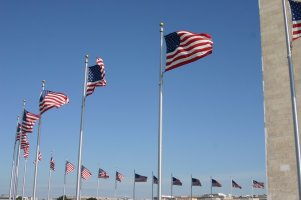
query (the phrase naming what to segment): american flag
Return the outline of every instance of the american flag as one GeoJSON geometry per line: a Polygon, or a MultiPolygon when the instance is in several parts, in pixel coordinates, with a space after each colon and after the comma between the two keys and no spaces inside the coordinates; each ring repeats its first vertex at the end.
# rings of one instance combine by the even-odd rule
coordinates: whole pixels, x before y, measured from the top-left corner
{"type": "Polygon", "coordinates": [[[109,178],[109,176],[106,171],[102,170],[104,169],[99,168],[98,174],[98,178],[106,178],[104,179],[109,178]]]}
{"type": "Polygon", "coordinates": [[[182,182],[178,179],[174,177],[172,177],[172,185],[175,185],[182,186],[182,182]]]}
{"type": "Polygon", "coordinates": [[[232,181],[232,186],[233,188],[237,188],[242,189],[242,187],[233,180],[232,181]]]}
{"type": "Polygon", "coordinates": [[[264,186],[264,183],[262,182],[260,182],[253,180],[253,188],[262,188],[263,190],[264,186]]]}
{"type": "Polygon", "coordinates": [[[50,162],[50,170],[55,171],[55,162],[53,158],[54,157],[51,157],[50,162]]]}
{"type": "Polygon", "coordinates": [[[198,34],[187,31],[180,31],[174,32],[169,34],[165,36],[167,57],[166,58],[166,67],[165,71],[168,71],[186,64],[190,63],[208,55],[212,53],[213,44],[211,36],[208,34],[198,34]]]}
{"type": "Polygon", "coordinates": [[[292,17],[292,24],[293,22],[292,29],[292,39],[294,40],[300,37],[301,37],[301,2],[300,2],[289,0],[290,5],[291,9],[292,17]]]}
{"type": "Polygon", "coordinates": [[[86,167],[82,166],[81,169],[81,178],[85,179],[83,180],[88,180],[92,175],[92,174],[86,167]]]}
{"type": "Polygon", "coordinates": [[[40,113],[41,115],[46,111],[54,107],[58,108],[65,104],[69,103],[69,99],[66,95],[62,93],[49,91],[47,90],[43,90],[41,95],[40,98],[39,109],[40,107],[40,113]]]}
{"type": "Polygon", "coordinates": [[[21,126],[18,122],[16,133],[16,140],[17,142],[20,138],[21,126]]]}
{"type": "Polygon", "coordinates": [[[29,156],[29,143],[27,143],[25,147],[23,149],[23,156],[26,160],[29,156]]]}
{"type": "Polygon", "coordinates": [[[86,96],[88,96],[92,94],[97,86],[106,86],[105,72],[103,60],[101,58],[97,58],[96,62],[97,64],[88,68],[87,86],[86,96]]]}
{"type": "Polygon", "coordinates": [[[75,166],[71,163],[68,161],[66,161],[65,169],[65,173],[67,174],[72,172],[75,168],[75,166]]]}
{"type": "Polygon", "coordinates": [[[153,176],[153,184],[158,184],[158,180],[157,177],[153,176]]]}
{"type": "Polygon", "coordinates": [[[27,111],[27,110],[24,109],[23,119],[22,122],[21,129],[22,131],[27,133],[31,133],[33,129],[33,127],[35,123],[40,117],[40,115],[37,115],[27,111]]]}
{"type": "Polygon", "coordinates": [[[199,179],[193,178],[192,179],[192,186],[201,186],[201,183],[199,179]]]}
{"type": "Polygon", "coordinates": [[[21,132],[19,131],[16,136],[16,141],[19,141],[20,139],[20,135],[21,137],[21,141],[24,137],[26,140],[27,135],[26,132],[21,132]]]}
{"type": "Polygon", "coordinates": [[[217,180],[213,179],[212,180],[212,187],[222,187],[222,186],[217,180]]]}
{"type": "Polygon", "coordinates": [[[122,175],[120,172],[116,171],[116,180],[120,182],[124,179],[123,173],[122,175]]]}
{"type": "MultiPolygon", "coordinates": [[[[42,158],[42,155],[39,151],[38,153],[38,160],[39,162],[42,158]]],[[[36,160],[32,162],[34,163],[35,164],[36,164],[36,160]]]]}
{"type": "Polygon", "coordinates": [[[140,175],[135,173],[135,182],[147,182],[147,177],[145,176],[140,175]]]}

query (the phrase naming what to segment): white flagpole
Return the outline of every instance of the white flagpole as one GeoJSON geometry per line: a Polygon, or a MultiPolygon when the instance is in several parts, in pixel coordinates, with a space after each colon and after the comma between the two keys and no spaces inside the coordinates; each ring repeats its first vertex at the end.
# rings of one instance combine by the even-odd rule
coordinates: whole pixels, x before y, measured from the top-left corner
{"type": "Polygon", "coordinates": [[[233,190],[232,181],[232,177],[230,175],[230,193],[232,197],[232,188],[233,190]]]}
{"type": "MultiPolygon", "coordinates": [[[[40,113],[40,117],[38,125],[37,142],[36,150],[35,165],[34,177],[33,194],[33,200],[36,200],[36,188],[37,182],[38,168],[38,164],[39,162],[38,157],[40,150],[40,142],[41,128],[42,120],[42,116],[40,113]]],[[[45,87],[45,82],[47,81],[43,80],[42,83],[42,92],[44,91],[45,87]]]]}
{"type": "Polygon", "coordinates": [[[163,113],[162,115],[163,105],[163,63],[162,59],[163,41],[163,27],[164,25],[162,21],[160,24],[160,61],[159,80],[159,117],[158,144],[158,192],[157,190],[158,196],[158,200],[161,200],[162,188],[162,133],[162,121],[163,113]]]}
{"type": "Polygon", "coordinates": [[[25,192],[25,183],[26,179],[27,165],[27,158],[25,158],[24,163],[24,169],[23,180],[22,195],[22,199],[26,199],[24,198],[25,192]]]}
{"type": "Polygon", "coordinates": [[[171,199],[173,198],[173,178],[172,177],[173,177],[171,173],[171,199]]]}
{"type": "MultiPolygon", "coordinates": [[[[21,142],[21,135],[22,131],[20,129],[19,135],[20,133],[20,137],[18,145],[17,158],[16,162],[15,177],[14,194],[13,199],[15,200],[18,192],[18,181],[19,165],[20,156],[21,142]]],[[[23,117],[25,109],[26,100],[23,100],[23,112],[22,117],[23,117]]]]}
{"type": "Polygon", "coordinates": [[[210,175],[211,187],[211,199],[212,197],[212,177],[210,175]]]}
{"type": "Polygon", "coordinates": [[[153,195],[153,182],[154,182],[153,178],[154,174],[153,176],[153,170],[152,172],[152,200],[154,200],[153,195]]]}
{"type": "Polygon", "coordinates": [[[65,195],[66,191],[66,173],[67,169],[66,171],[67,167],[66,169],[67,165],[67,160],[65,163],[65,167],[64,180],[63,194],[63,200],[65,200],[65,196],[66,194],[65,195]]]}
{"type": "Polygon", "coordinates": [[[115,185],[114,196],[116,199],[116,195],[117,185],[117,181],[115,176],[115,185]]]}
{"type": "Polygon", "coordinates": [[[287,56],[289,67],[290,84],[291,94],[292,111],[293,115],[294,135],[295,139],[296,163],[297,167],[298,185],[299,199],[301,199],[301,179],[300,160],[300,150],[299,131],[298,121],[297,106],[296,94],[295,89],[294,72],[292,60],[292,56],[290,42],[288,30],[287,18],[286,7],[286,0],[283,0],[283,7],[285,26],[286,39],[287,51],[287,56]]]}
{"type": "Polygon", "coordinates": [[[192,200],[192,173],[191,175],[191,181],[190,179],[191,183],[191,195],[190,199],[192,200]]]}
{"type": "Polygon", "coordinates": [[[99,179],[101,178],[98,178],[97,185],[97,200],[99,199],[99,179]]]}
{"type": "Polygon", "coordinates": [[[133,200],[135,200],[135,169],[134,171],[134,178],[133,191],[133,200]]]}
{"type": "Polygon", "coordinates": [[[16,140],[18,133],[19,115],[18,117],[17,115],[17,127],[15,136],[14,141],[13,159],[12,160],[11,174],[10,185],[9,196],[9,200],[11,200],[12,196],[12,190],[14,182],[13,180],[14,178],[15,162],[16,146],[17,142],[16,140]]]}
{"type": "Polygon", "coordinates": [[[76,200],[80,200],[80,192],[81,174],[82,156],[82,149],[83,131],[84,121],[85,103],[86,97],[87,79],[88,61],[88,55],[86,55],[85,58],[85,71],[84,84],[84,88],[82,100],[81,113],[80,131],[79,142],[78,158],[77,175],[76,194],[76,200]]]}
{"type": "Polygon", "coordinates": [[[252,176],[251,178],[251,182],[252,194],[252,198],[253,200],[254,192],[254,186],[253,181],[254,183],[252,176]]]}
{"type": "MultiPolygon", "coordinates": [[[[49,168],[49,173],[48,188],[48,200],[50,200],[50,195],[51,181],[52,170],[51,167],[51,161],[50,159],[49,168]]],[[[51,160],[52,158],[52,151],[51,153],[51,160]]]]}

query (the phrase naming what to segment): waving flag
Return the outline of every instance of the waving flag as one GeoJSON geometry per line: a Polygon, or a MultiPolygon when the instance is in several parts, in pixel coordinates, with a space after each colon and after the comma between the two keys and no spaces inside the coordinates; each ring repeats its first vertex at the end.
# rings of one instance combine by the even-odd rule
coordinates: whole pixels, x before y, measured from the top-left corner
{"type": "Polygon", "coordinates": [[[217,180],[213,179],[212,180],[212,187],[222,187],[222,186],[217,180]]]}
{"type": "Polygon", "coordinates": [[[53,158],[54,157],[51,157],[50,162],[50,169],[53,171],[55,171],[55,162],[53,158]]]}
{"type": "Polygon", "coordinates": [[[290,0],[289,0],[292,16],[292,39],[294,40],[300,37],[301,37],[301,2],[290,0]]]}
{"type": "Polygon", "coordinates": [[[232,181],[232,186],[233,188],[237,188],[242,189],[242,187],[233,180],[232,181]]]}
{"type": "Polygon", "coordinates": [[[71,163],[68,161],[66,161],[65,169],[65,173],[68,174],[72,172],[75,168],[75,166],[71,163]]]}
{"type": "Polygon", "coordinates": [[[201,186],[201,183],[199,179],[193,178],[192,179],[192,186],[201,186]]]}
{"type": "Polygon", "coordinates": [[[49,91],[47,90],[43,90],[41,95],[40,98],[40,105],[39,103],[40,113],[41,115],[46,111],[54,107],[58,108],[65,104],[69,103],[69,99],[66,95],[62,93],[49,91]]]}
{"type": "Polygon", "coordinates": [[[147,182],[147,177],[145,176],[140,175],[135,173],[135,182],[147,182]]]}
{"type": "Polygon", "coordinates": [[[81,172],[81,176],[84,180],[88,180],[92,175],[92,174],[88,169],[83,166],[82,165],[81,172]]]}
{"type": "Polygon", "coordinates": [[[40,117],[40,115],[37,115],[27,111],[27,110],[24,109],[24,112],[22,122],[21,128],[22,132],[31,133],[33,129],[33,127],[35,123],[40,117]]]}
{"type": "Polygon", "coordinates": [[[104,169],[99,168],[98,177],[99,178],[105,178],[103,179],[109,178],[109,176],[106,171],[102,170],[104,169]]]}
{"type": "Polygon", "coordinates": [[[23,156],[26,160],[29,156],[29,143],[27,143],[26,146],[23,147],[23,156]]]}
{"type": "Polygon", "coordinates": [[[174,32],[169,34],[165,36],[166,45],[167,49],[166,66],[165,72],[170,70],[192,62],[204,57],[212,53],[213,44],[211,36],[208,34],[198,34],[187,31],[180,31],[174,32]]]}
{"type": "Polygon", "coordinates": [[[178,179],[174,177],[172,177],[172,185],[175,185],[182,186],[182,182],[178,179]]]}
{"type": "Polygon", "coordinates": [[[116,181],[117,181],[121,182],[124,178],[123,174],[119,173],[121,172],[116,171],[116,181]]]}
{"type": "Polygon", "coordinates": [[[264,189],[264,183],[262,182],[260,182],[253,180],[253,188],[260,188],[264,189]]]}
{"type": "Polygon", "coordinates": [[[105,72],[103,60],[101,58],[97,58],[96,62],[97,64],[88,68],[87,86],[86,96],[88,96],[92,94],[97,86],[106,86],[105,72]]]}
{"type": "Polygon", "coordinates": [[[158,184],[158,180],[157,177],[153,176],[153,184],[158,184]]]}

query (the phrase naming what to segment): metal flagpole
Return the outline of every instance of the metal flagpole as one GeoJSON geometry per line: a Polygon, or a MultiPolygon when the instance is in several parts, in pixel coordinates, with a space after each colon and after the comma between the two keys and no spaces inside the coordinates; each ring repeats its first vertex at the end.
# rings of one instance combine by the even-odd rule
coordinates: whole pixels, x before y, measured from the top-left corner
{"type": "Polygon", "coordinates": [[[212,197],[212,177],[210,175],[211,187],[211,199],[212,197]]]}
{"type": "Polygon", "coordinates": [[[116,199],[116,195],[117,185],[117,181],[115,176],[115,185],[114,196],[116,199]]]}
{"type": "Polygon", "coordinates": [[[80,200],[80,192],[81,174],[82,156],[82,149],[83,131],[84,120],[85,104],[86,96],[87,78],[88,60],[88,55],[86,55],[85,58],[85,71],[84,84],[84,88],[82,100],[81,112],[80,129],[79,143],[78,158],[77,175],[76,194],[76,200],[80,200]]]}
{"type": "Polygon", "coordinates": [[[233,190],[232,181],[232,177],[230,175],[230,182],[231,180],[230,185],[230,193],[232,197],[232,188],[233,190]]]}
{"type": "Polygon", "coordinates": [[[65,194],[66,190],[65,192],[66,188],[66,175],[67,167],[66,169],[67,165],[67,161],[66,160],[65,167],[64,180],[63,194],[63,200],[65,200],[65,194]]]}
{"type": "Polygon", "coordinates": [[[134,178],[133,191],[133,200],[135,200],[135,169],[134,171],[134,178]]]}
{"type": "Polygon", "coordinates": [[[191,177],[191,195],[190,199],[192,200],[192,174],[191,177]]]}
{"type": "Polygon", "coordinates": [[[172,173],[171,175],[171,198],[172,200],[173,192],[173,182],[172,173]]]}
{"type": "Polygon", "coordinates": [[[157,195],[158,200],[161,200],[162,186],[162,129],[162,120],[163,113],[162,115],[163,101],[163,68],[162,59],[163,39],[163,27],[164,25],[162,21],[160,24],[160,61],[159,80],[159,117],[158,144],[158,187],[157,191],[158,197],[157,195]]]}
{"type": "Polygon", "coordinates": [[[27,165],[27,158],[25,158],[24,163],[24,169],[23,180],[22,195],[22,199],[24,199],[25,191],[25,183],[26,179],[27,165]]]}
{"type": "Polygon", "coordinates": [[[290,84],[291,94],[292,109],[293,117],[294,132],[295,142],[296,160],[298,180],[298,185],[299,199],[301,199],[301,180],[300,161],[300,150],[299,131],[298,121],[297,106],[296,94],[295,90],[294,71],[292,61],[292,56],[290,42],[289,37],[287,20],[286,5],[285,0],[283,0],[283,7],[285,26],[286,39],[287,51],[287,56],[289,67],[290,84]]]}
{"type": "Polygon", "coordinates": [[[153,175],[154,177],[153,172],[152,170],[152,200],[154,200],[153,195],[153,184],[154,180],[153,175]]]}
{"type": "Polygon", "coordinates": [[[16,140],[18,133],[19,118],[21,117],[17,116],[17,127],[15,136],[14,141],[14,145],[13,156],[12,163],[11,174],[10,185],[9,196],[9,200],[11,200],[12,196],[12,193],[13,183],[14,185],[13,181],[14,177],[15,173],[14,175],[15,166],[15,162],[16,146],[17,142],[16,140]]]}
{"type": "MultiPolygon", "coordinates": [[[[36,153],[35,162],[34,180],[33,191],[33,200],[36,200],[36,188],[37,182],[38,166],[38,155],[40,151],[40,141],[41,129],[42,119],[42,115],[40,115],[38,126],[37,141],[36,153]]],[[[45,82],[47,81],[43,80],[42,83],[42,90],[41,95],[44,90],[45,88],[45,82]]]]}
{"type": "MultiPolygon", "coordinates": [[[[50,200],[50,194],[51,180],[52,171],[51,167],[51,159],[49,165],[50,164],[49,174],[48,187],[48,198],[46,199],[50,200]]],[[[52,151],[51,153],[51,158],[52,160],[52,151]]]]}
{"type": "Polygon", "coordinates": [[[254,192],[254,186],[253,181],[254,183],[252,176],[251,178],[251,182],[252,194],[252,198],[253,200],[254,192]]]}
{"type": "MultiPolygon", "coordinates": [[[[14,193],[13,199],[15,200],[17,195],[18,185],[18,180],[19,164],[20,157],[21,141],[21,132],[22,134],[21,128],[19,132],[20,136],[20,137],[18,145],[17,158],[16,162],[15,177],[14,193]]],[[[22,116],[24,115],[25,105],[26,104],[26,100],[23,100],[23,112],[22,116]]]]}
{"type": "Polygon", "coordinates": [[[98,178],[97,187],[97,200],[99,199],[99,179],[101,178],[98,178]]]}

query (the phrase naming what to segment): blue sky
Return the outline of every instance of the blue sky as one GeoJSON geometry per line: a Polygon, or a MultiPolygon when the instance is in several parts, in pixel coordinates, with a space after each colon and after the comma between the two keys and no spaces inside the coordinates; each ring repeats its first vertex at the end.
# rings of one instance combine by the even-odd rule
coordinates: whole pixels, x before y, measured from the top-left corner
{"type": "MultiPolygon", "coordinates": [[[[1,76],[0,81],[2,87],[1,114],[2,127],[0,133],[2,140],[0,147],[2,168],[0,176],[0,194],[7,194],[9,190],[10,175],[16,120],[17,115],[21,114],[23,98],[27,100],[26,109],[38,114],[38,101],[41,90],[41,80],[46,80],[46,89],[67,94],[70,99],[70,103],[58,109],[49,110],[44,114],[41,129],[41,151],[43,158],[39,165],[37,197],[46,199],[48,179],[50,152],[53,151],[57,169],[52,176],[52,197],[62,196],[64,165],[66,159],[75,164],[77,163],[81,106],[84,76],[84,56],[89,53],[89,65],[94,65],[96,56],[101,56],[104,60],[107,82],[107,87],[97,88],[93,94],[87,98],[83,142],[83,164],[93,173],[93,177],[83,184],[82,195],[91,196],[96,195],[97,171],[99,167],[107,171],[112,178],[116,170],[124,174],[125,178],[118,186],[117,195],[131,197],[133,188],[133,171],[150,178],[152,171],[157,174],[157,165],[159,78],[160,38],[159,27],[160,22],[164,22],[164,35],[180,30],[211,34],[214,42],[213,53],[205,58],[168,72],[164,75],[163,114],[163,180],[162,194],[170,195],[170,173],[183,182],[183,187],[174,187],[173,195],[190,195],[190,176],[200,179],[204,186],[192,188],[195,195],[210,193],[210,176],[223,183],[223,188],[214,188],[213,192],[230,193],[230,175],[238,183],[242,185],[242,190],[233,190],[233,194],[251,194],[251,176],[256,180],[265,182],[265,158],[263,101],[258,1],[192,1],[184,3],[180,1],[137,1],[99,1],[6,1],[0,3],[1,42],[0,49],[1,76]]],[[[31,146],[28,166],[26,195],[32,196],[34,167],[32,163],[36,147],[37,125],[29,138],[31,146]]],[[[145,183],[136,184],[136,198],[151,198],[151,181],[145,183]]],[[[100,196],[114,196],[114,178],[101,181],[100,196]]],[[[75,195],[76,172],[67,176],[67,195],[75,195]]],[[[23,176],[23,159],[20,160],[20,186],[23,176]]],[[[253,193],[266,193],[263,189],[253,193]]],[[[163,48],[165,60],[165,44],[163,48]]]]}

